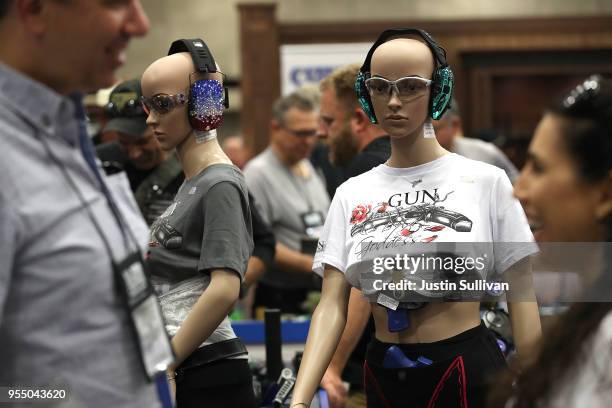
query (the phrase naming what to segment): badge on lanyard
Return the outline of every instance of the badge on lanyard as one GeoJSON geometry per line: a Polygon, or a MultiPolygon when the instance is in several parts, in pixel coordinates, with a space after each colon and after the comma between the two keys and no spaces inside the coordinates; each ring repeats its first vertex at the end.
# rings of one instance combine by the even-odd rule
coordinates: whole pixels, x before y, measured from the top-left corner
{"type": "Polygon", "coordinates": [[[317,211],[311,211],[304,213],[300,214],[304,227],[305,234],[310,238],[318,240],[324,224],[324,218],[322,213],[317,211]]]}
{"type": "Polygon", "coordinates": [[[122,261],[117,264],[113,263],[115,274],[130,315],[132,327],[137,338],[140,350],[141,359],[146,373],[150,380],[153,380],[156,374],[163,370],[174,361],[174,356],[170,341],[166,331],[162,314],[156,296],[148,278],[143,260],[138,252],[132,252],[122,261]]]}

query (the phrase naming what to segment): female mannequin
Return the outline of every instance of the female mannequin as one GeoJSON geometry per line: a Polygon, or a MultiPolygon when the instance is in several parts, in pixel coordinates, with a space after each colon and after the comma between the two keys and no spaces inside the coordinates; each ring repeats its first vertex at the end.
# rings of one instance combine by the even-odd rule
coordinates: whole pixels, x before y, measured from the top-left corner
{"type": "MultiPolygon", "coordinates": [[[[534,252],[531,233],[519,203],[513,197],[510,183],[502,170],[449,153],[438,144],[427,116],[433,116],[430,78],[439,67],[440,61],[433,51],[437,44],[425,40],[425,34],[416,30],[400,30],[407,32],[399,36],[384,32],[361,69],[367,78],[383,78],[382,82],[366,81],[375,118],[391,138],[392,153],[388,162],[346,182],[336,191],[312,268],[324,276],[321,300],[313,317],[304,355],[298,375],[292,406],[307,407],[333,353],[345,324],[349,288],[363,283],[350,271],[358,262],[362,242],[521,242],[525,244],[506,248],[499,258],[491,259],[496,272],[520,277],[517,284],[530,289],[529,274],[525,274],[526,262],[521,260],[534,252]],[[448,224],[428,222],[428,216],[421,220],[396,220],[382,228],[372,228],[363,220],[371,220],[389,211],[410,211],[408,194],[420,194],[423,202],[441,210],[439,202],[444,201],[444,209],[458,212],[469,221],[469,229],[454,229],[448,224]],[[408,84],[397,80],[409,77],[408,84]],[[513,219],[512,225],[504,220],[513,219]]],[[[478,302],[437,302],[406,312],[410,323],[400,328],[392,327],[394,314],[373,300],[372,308],[376,329],[375,338],[369,346],[364,369],[368,407],[431,406],[484,406],[486,380],[493,371],[505,368],[505,362],[493,338],[480,323],[478,302]],[[394,344],[411,360],[424,355],[432,364],[426,367],[390,369],[384,366],[387,354],[394,344]]],[[[521,357],[525,357],[541,334],[537,306],[534,302],[510,303],[515,340],[521,357]]]]}
{"type": "MultiPolygon", "coordinates": [[[[152,226],[149,262],[155,287],[158,292],[176,358],[175,365],[167,371],[171,383],[176,380],[177,407],[210,406],[250,407],[254,405],[250,372],[246,357],[246,350],[234,334],[227,316],[239,296],[240,285],[253,247],[249,206],[243,175],[230,161],[219,146],[214,129],[205,131],[193,129],[193,119],[188,119],[188,101],[190,96],[205,89],[222,89],[220,72],[197,72],[190,53],[180,52],[159,59],[148,67],[142,77],[143,104],[148,112],[147,124],[151,126],[162,148],[168,152],[175,149],[185,175],[185,182],[179,190],[174,202],[152,226]],[[192,87],[194,77],[206,80],[192,87]]],[[[212,99],[203,104],[189,107],[203,116],[199,117],[202,123],[219,125],[221,109],[213,91],[206,95],[212,99]]]]}

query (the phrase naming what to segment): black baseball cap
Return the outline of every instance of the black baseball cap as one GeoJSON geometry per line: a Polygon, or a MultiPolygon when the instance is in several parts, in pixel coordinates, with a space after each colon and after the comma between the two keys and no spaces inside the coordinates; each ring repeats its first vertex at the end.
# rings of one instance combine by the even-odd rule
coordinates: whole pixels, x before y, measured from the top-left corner
{"type": "Polygon", "coordinates": [[[112,131],[120,132],[135,137],[139,137],[143,135],[146,129],[146,114],[142,108],[140,100],[142,95],[140,83],[140,79],[132,79],[119,84],[111,91],[108,104],[105,107],[105,112],[110,119],[104,127],[103,132],[112,131]]]}

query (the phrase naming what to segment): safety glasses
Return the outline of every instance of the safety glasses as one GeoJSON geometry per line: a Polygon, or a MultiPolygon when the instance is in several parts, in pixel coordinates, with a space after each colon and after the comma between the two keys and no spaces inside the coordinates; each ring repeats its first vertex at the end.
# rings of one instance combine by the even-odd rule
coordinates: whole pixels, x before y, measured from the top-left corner
{"type": "Polygon", "coordinates": [[[181,93],[172,95],[166,94],[156,94],[149,98],[142,96],[141,101],[144,112],[149,115],[151,111],[155,111],[158,114],[162,115],[168,113],[178,106],[182,105],[186,103],[187,99],[185,95],[181,93]]]}
{"type": "Polygon", "coordinates": [[[391,96],[391,92],[395,91],[400,100],[404,101],[412,99],[425,93],[428,87],[429,87],[433,81],[419,77],[410,76],[398,79],[395,81],[391,81],[381,77],[373,77],[366,79],[365,84],[371,98],[382,100],[386,100],[391,96]]]}
{"type": "Polygon", "coordinates": [[[109,118],[128,117],[126,118],[144,116],[145,114],[139,100],[138,101],[136,93],[120,93],[112,96],[110,101],[104,108],[106,114],[109,118]]]}

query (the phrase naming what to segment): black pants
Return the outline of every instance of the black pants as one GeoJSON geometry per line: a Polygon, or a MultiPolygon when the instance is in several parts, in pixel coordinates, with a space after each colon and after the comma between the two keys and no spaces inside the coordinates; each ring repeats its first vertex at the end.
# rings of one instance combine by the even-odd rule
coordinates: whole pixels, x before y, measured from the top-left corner
{"type": "Polygon", "coordinates": [[[368,408],[457,408],[480,408],[486,406],[486,399],[490,381],[501,370],[507,369],[506,363],[493,334],[482,324],[448,339],[432,343],[404,344],[396,344],[411,361],[423,356],[432,361],[431,365],[412,368],[399,368],[387,369],[382,367],[387,349],[394,344],[380,342],[374,338],[369,345],[364,366],[364,380],[368,408]]]}
{"type": "Polygon", "coordinates": [[[184,370],[176,379],[177,390],[176,394],[177,408],[256,408],[252,382],[252,376],[247,359],[225,359],[208,364],[184,370]]]}

